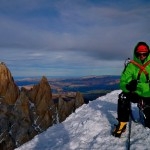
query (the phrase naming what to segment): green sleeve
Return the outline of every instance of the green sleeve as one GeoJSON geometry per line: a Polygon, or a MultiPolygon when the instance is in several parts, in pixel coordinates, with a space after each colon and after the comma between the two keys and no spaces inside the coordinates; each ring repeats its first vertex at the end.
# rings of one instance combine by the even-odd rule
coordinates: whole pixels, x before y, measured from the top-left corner
{"type": "Polygon", "coordinates": [[[132,79],[133,81],[134,74],[133,76],[134,72],[134,66],[132,64],[128,64],[123,71],[121,75],[120,82],[120,86],[121,90],[125,92],[129,92],[126,88],[126,84],[128,84],[132,79]]]}

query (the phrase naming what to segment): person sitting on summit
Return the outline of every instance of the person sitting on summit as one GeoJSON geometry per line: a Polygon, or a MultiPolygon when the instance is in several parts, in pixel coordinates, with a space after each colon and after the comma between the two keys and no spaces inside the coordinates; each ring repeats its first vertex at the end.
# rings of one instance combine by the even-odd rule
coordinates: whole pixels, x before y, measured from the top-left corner
{"type": "MultiPolygon", "coordinates": [[[[112,135],[116,137],[121,137],[121,134],[125,131],[128,120],[129,122],[130,108],[130,102],[135,103],[139,103],[140,100],[144,100],[143,101],[145,105],[150,105],[150,50],[148,45],[144,42],[138,42],[134,49],[134,51],[133,60],[129,61],[126,65],[121,75],[120,82],[120,87],[122,91],[119,95],[118,98],[118,105],[117,110],[118,118],[118,125],[116,125],[114,131],[113,129],[112,135]]],[[[145,126],[150,128],[150,107],[147,107],[147,109],[144,109],[144,113],[146,117],[145,124],[145,126]]]]}

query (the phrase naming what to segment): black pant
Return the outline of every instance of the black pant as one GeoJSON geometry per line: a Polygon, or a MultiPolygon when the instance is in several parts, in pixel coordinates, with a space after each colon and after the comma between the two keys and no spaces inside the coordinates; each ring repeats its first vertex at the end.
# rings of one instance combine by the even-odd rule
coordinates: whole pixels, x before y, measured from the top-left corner
{"type": "MultiPolygon", "coordinates": [[[[123,92],[119,94],[118,103],[117,114],[118,112],[118,121],[123,122],[127,122],[129,121],[130,109],[130,102],[135,103],[140,103],[138,102],[142,99],[145,105],[148,106],[148,105],[150,106],[150,97],[147,98],[141,97],[134,93],[125,93],[123,92]]],[[[149,125],[150,127],[150,107],[144,107],[146,108],[143,111],[146,117],[146,121],[145,121],[148,127],[149,125]]]]}

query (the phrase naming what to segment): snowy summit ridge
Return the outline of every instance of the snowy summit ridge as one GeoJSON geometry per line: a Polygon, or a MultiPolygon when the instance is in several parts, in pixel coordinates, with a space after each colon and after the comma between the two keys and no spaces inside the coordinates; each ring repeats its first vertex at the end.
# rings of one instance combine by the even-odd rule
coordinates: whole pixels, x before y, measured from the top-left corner
{"type": "MultiPolygon", "coordinates": [[[[111,132],[113,128],[113,124],[117,123],[116,119],[117,115],[117,106],[118,94],[122,91],[116,90],[104,96],[100,97],[95,100],[90,102],[89,104],[85,104],[80,107],[63,122],[59,124],[53,126],[48,129],[44,132],[36,136],[31,140],[15,150],[27,150],[25,149],[32,150],[72,150],[82,149],[91,150],[110,150],[114,149],[121,150],[126,150],[129,144],[128,139],[128,126],[127,131],[123,134],[121,138],[116,138],[111,135],[111,132]]],[[[150,129],[144,128],[141,124],[132,122],[131,131],[130,150],[141,149],[149,150],[150,145],[150,129]]],[[[136,106],[135,109],[136,111],[136,106]]]]}

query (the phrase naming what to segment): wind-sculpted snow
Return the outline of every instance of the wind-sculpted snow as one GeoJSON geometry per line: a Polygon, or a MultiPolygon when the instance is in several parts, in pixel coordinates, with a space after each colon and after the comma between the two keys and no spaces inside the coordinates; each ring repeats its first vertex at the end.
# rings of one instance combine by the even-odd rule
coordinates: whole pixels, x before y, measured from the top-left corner
{"type": "MultiPolygon", "coordinates": [[[[118,94],[122,91],[118,90],[110,93],[95,100],[90,102],[89,104],[85,104],[76,110],[75,113],[71,114],[65,121],[61,123],[51,127],[44,132],[37,136],[32,140],[18,148],[15,150],[73,150],[81,149],[92,150],[110,150],[114,149],[121,150],[126,150],[128,146],[128,126],[126,133],[123,134],[121,138],[116,138],[111,135],[111,132],[114,124],[117,123],[116,119],[117,115],[116,110],[117,112],[117,104],[118,94]]],[[[143,149],[148,150],[150,146],[150,129],[144,127],[140,124],[135,123],[132,121],[131,137],[130,148],[132,150],[139,149],[143,149]]],[[[136,113],[136,106],[135,109],[136,113]]]]}

